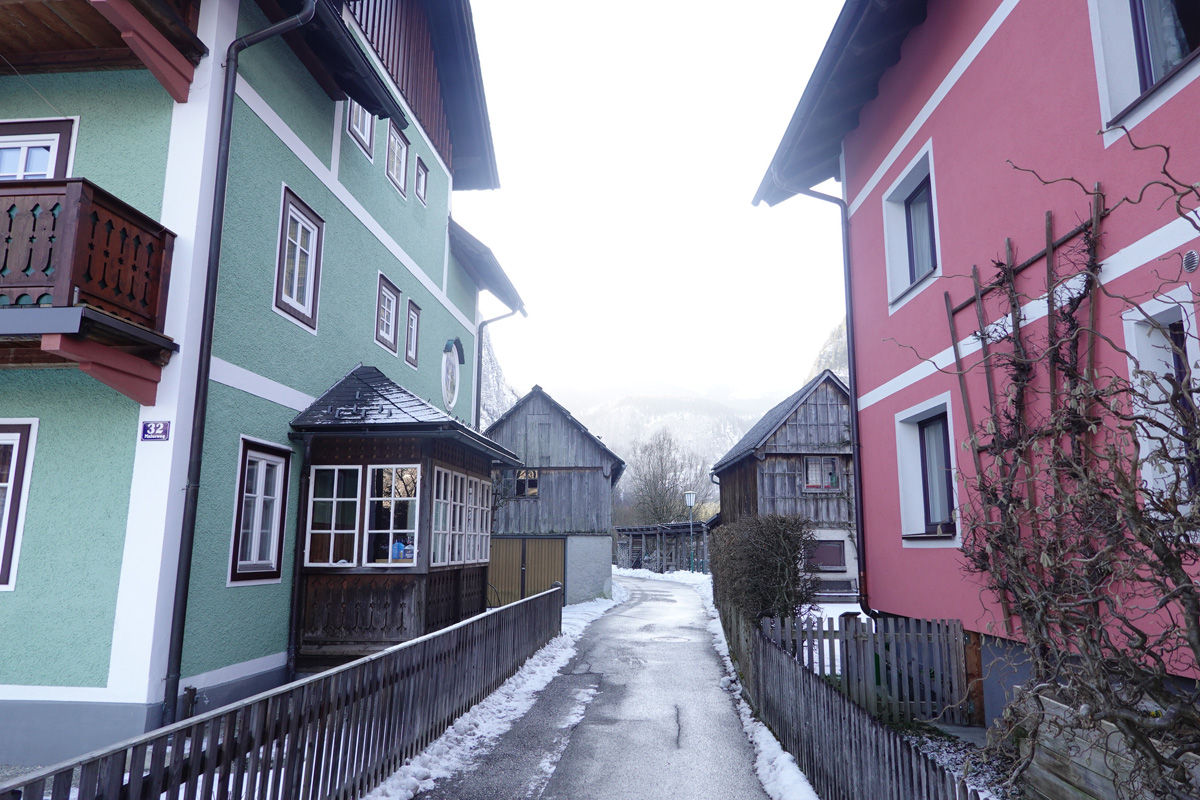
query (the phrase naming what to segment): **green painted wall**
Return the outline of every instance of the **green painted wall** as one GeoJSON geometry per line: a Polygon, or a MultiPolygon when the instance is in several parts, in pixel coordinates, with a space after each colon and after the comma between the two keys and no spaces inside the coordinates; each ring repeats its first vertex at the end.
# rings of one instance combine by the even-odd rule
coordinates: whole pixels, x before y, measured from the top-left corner
{"type": "Polygon", "coordinates": [[[474,319],[476,314],[476,307],[479,290],[474,281],[463,268],[459,262],[452,254],[450,258],[446,294],[458,309],[469,319],[474,319]]]}
{"type": "MultiPolygon", "coordinates": [[[[239,58],[239,73],[304,143],[328,168],[331,164],[334,102],[316,83],[282,38],[274,38],[248,49],[239,58]]],[[[255,3],[242,3],[239,8],[238,35],[244,35],[267,26],[269,22],[255,3]]]]}
{"type": "Polygon", "coordinates": [[[0,684],[16,684],[103,687],[107,682],[116,601],[126,529],[135,444],[138,436],[138,405],[75,369],[0,370],[0,418],[40,418],[14,591],[0,591],[0,684]]]}
{"type": "Polygon", "coordinates": [[[89,73],[64,73],[0,78],[0,120],[74,116],[80,117],[72,176],[86,178],[145,213],[157,219],[161,214],[173,100],[147,70],[114,70],[89,73]]]}
{"type": "Polygon", "coordinates": [[[236,500],[241,435],[245,435],[288,448],[288,423],[296,412],[215,382],[210,383],[209,407],[184,648],[181,675],[189,676],[285,650],[287,643],[296,513],[300,472],[300,454],[295,452],[290,466],[282,582],[251,586],[226,586],[231,558],[232,523],[236,500]]]}
{"type": "MultiPolygon", "coordinates": [[[[360,362],[376,366],[417,395],[441,407],[439,373],[441,351],[447,339],[460,338],[469,352],[473,349],[473,331],[459,322],[266,127],[246,106],[239,102],[236,108],[214,347],[214,355],[311,395],[320,395],[360,362]],[[282,190],[284,182],[325,221],[316,335],[273,310],[274,282],[282,190]],[[417,371],[406,364],[402,352],[394,356],[374,343],[377,282],[380,270],[402,291],[402,310],[411,298],[422,309],[417,371]]],[[[470,370],[464,369],[460,398],[473,391],[470,370]]],[[[469,403],[455,408],[464,419],[469,417],[469,403]]],[[[382,171],[377,178],[387,183],[382,171]]]]}

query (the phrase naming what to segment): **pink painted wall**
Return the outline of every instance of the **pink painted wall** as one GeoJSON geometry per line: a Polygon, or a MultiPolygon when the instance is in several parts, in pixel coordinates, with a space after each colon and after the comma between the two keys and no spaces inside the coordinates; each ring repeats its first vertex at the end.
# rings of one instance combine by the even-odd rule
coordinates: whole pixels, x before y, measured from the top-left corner
{"type": "MultiPolygon", "coordinates": [[[[862,111],[859,127],[845,138],[845,192],[852,205],[850,236],[860,398],[874,400],[860,412],[867,573],[870,605],[886,612],[922,617],[961,617],[969,627],[1001,634],[1000,615],[975,578],[964,573],[957,547],[907,548],[901,538],[895,414],[942,393],[951,393],[954,433],[961,440],[967,429],[956,378],[936,373],[893,391],[880,388],[951,345],[943,292],[956,304],[971,295],[970,268],[975,263],[987,277],[991,260],[1004,257],[1005,237],[1013,238],[1018,263],[1044,246],[1044,211],[1053,211],[1060,235],[1090,215],[1090,200],[1066,183],[1047,187],[1009,165],[1008,160],[1048,177],[1073,176],[1090,184],[1101,180],[1112,206],[1120,195],[1140,187],[1156,164],[1156,155],[1133,153],[1124,141],[1104,147],[1100,98],[1087,1],[1020,0],[900,152],[889,160],[890,153],[1002,4],[999,0],[930,0],[927,20],[907,37],[900,62],[882,78],[879,96],[862,111]],[[890,314],[884,252],[883,197],[927,142],[931,142],[942,276],[890,314]]],[[[1173,145],[1172,164],[1182,175],[1200,176],[1200,147],[1194,146],[1194,125],[1200,105],[1200,80],[1195,80],[1134,129],[1135,140],[1173,145]]],[[[1103,259],[1138,241],[1175,219],[1173,211],[1147,204],[1123,207],[1106,219],[1100,252],[1103,259]]],[[[1155,272],[1177,272],[1179,260],[1153,261],[1111,284],[1116,291],[1132,295],[1160,284],[1155,272]]],[[[1120,342],[1124,339],[1119,301],[1101,303],[1100,328],[1120,342]]],[[[972,374],[970,390],[977,421],[982,411],[982,372],[972,374]]],[[[959,339],[977,328],[973,307],[957,317],[959,339]]],[[[955,448],[959,468],[971,473],[969,453],[955,448]]],[[[1126,373],[1125,360],[1110,358],[1110,368],[1126,373]]],[[[1170,252],[1200,247],[1195,239],[1170,252]]],[[[1035,267],[1039,284],[1044,286],[1044,267],[1035,267]]]]}

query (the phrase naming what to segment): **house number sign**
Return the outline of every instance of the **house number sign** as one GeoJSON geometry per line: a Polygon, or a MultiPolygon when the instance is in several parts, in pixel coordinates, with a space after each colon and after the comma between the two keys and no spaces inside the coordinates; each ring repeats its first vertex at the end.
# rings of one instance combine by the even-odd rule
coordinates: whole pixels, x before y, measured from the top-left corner
{"type": "Polygon", "coordinates": [[[145,421],[141,423],[141,432],[140,439],[143,441],[168,441],[170,437],[170,421],[145,421]]]}

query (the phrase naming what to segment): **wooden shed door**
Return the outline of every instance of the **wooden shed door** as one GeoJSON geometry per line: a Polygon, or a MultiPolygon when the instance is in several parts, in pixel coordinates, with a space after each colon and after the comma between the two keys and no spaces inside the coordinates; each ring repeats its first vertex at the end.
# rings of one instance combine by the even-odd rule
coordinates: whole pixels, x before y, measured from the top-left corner
{"type": "Polygon", "coordinates": [[[555,580],[565,585],[565,538],[528,537],[524,538],[492,538],[489,570],[489,581],[491,588],[488,593],[489,606],[505,605],[547,590],[555,580]]]}

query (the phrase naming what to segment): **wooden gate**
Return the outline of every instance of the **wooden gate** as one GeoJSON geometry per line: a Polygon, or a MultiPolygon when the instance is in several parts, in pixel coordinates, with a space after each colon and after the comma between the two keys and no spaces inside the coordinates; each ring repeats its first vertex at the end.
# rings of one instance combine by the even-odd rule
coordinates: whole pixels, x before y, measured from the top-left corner
{"type": "Polygon", "coordinates": [[[565,586],[565,539],[544,537],[493,537],[491,541],[488,600],[489,607],[502,606],[547,590],[555,580],[565,586]]]}

